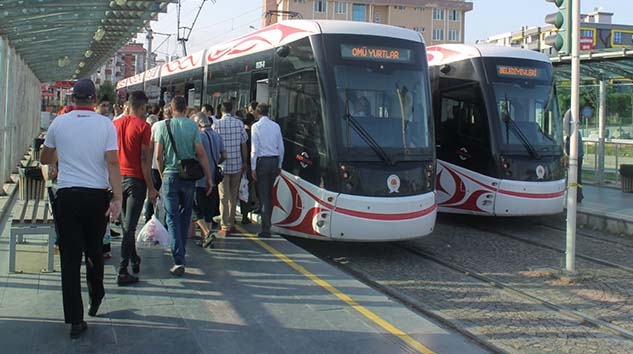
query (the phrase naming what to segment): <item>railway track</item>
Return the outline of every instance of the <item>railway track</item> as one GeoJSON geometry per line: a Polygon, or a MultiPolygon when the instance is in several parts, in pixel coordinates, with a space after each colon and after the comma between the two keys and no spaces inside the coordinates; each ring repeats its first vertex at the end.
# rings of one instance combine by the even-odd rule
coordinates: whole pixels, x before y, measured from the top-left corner
{"type": "MultiPolygon", "coordinates": [[[[492,233],[505,238],[511,239],[535,246],[565,254],[566,250],[562,248],[549,245],[539,242],[526,239],[523,237],[510,234],[512,233],[497,230],[489,227],[477,225],[468,225],[482,231],[492,233]]],[[[598,264],[621,270],[633,274],[633,268],[619,264],[603,259],[579,253],[576,253],[576,257],[598,264]]],[[[601,238],[593,236],[589,237],[598,241],[607,242],[601,238]]],[[[619,246],[624,246],[631,247],[631,245],[620,244],[619,246]]],[[[582,234],[583,237],[587,237],[587,235],[582,234]]]]}
{"type": "Polygon", "coordinates": [[[592,317],[563,305],[555,304],[537,296],[535,296],[488,276],[482,274],[476,271],[448,261],[439,258],[429,253],[414,246],[404,244],[396,246],[407,252],[412,253],[418,256],[470,277],[478,280],[512,295],[520,297],[526,300],[543,306],[562,315],[579,321],[584,324],[590,325],[596,328],[628,339],[633,341],[633,332],[627,330],[604,321],[592,317]]]}

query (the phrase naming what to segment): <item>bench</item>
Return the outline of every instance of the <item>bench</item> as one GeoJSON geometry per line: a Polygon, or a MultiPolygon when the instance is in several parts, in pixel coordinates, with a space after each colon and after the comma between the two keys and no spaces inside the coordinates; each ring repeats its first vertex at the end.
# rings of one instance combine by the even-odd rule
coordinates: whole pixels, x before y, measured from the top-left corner
{"type": "Polygon", "coordinates": [[[15,272],[16,247],[18,243],[25,243],[24,238],[25,235],[46,235],[48,246],[48,265],[46,271],[50,272],[54,272],[54,244],[56,235],[52,213],[48,198],[41,198],[22,200],[17,200],[14,208],[14,212],[11,223],[9,246],[9,273],[15,272]]]}

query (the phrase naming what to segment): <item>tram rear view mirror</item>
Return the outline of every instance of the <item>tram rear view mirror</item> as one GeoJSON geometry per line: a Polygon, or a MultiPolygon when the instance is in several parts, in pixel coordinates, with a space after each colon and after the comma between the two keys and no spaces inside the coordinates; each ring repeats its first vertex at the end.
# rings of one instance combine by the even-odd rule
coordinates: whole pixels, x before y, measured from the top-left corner
{"type": "Polygon", "coordinates": [[[290,51],[290,50],[289,46],[285,45],[282,46],[277,48],[276,51],[277,55],[283,58],[287,57],[289,55],[290,51]]]}
{"type": "Polygon", "coordinates": [[[451,71],[452,67],[450,65],[446,64],[442,66],[440,69],[440,73],[441,72],[446,75],[451,71]]]}

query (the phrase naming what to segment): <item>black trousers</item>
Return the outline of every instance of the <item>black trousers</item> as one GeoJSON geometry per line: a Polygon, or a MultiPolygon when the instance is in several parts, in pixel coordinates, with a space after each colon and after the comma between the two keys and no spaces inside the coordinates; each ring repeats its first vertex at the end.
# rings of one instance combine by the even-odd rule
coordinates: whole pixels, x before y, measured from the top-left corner
{"type": "Polygon", "coordinates": [[[119,266],[119,274],[126,273],[130,260],[135,263],[139,258],[136,247],[135,233],[142,210],[147,190],[145,180],[134,177],[122,176],[122,215],[123,220],[122,225],[123,236],[121,246],[121,260],[119,266]]]}
{"type": "Polygon", "coordinates": [[[272,207],[273,195],[272,195],[274,183],[277,175],[279,158],[277,157],[261,157],[257,159],[256,177],[257,175],[257,191],[260,202],[261,216],[261,232],[265,234],[270,234],[271,225],[272,207]]]}
{"type": "Polygon", "coordinates": [[[109,204],[109,196],[106,190],[83,188],[64,188],[57,191],[56,212],[57,224],[59,232],[59,243],[61,266],[63,305],[65,322],[74,324],[82,322],[84,310],[81,293],[80,274],[82,257],[82,253],[85,253],[86,277],[90,302],[99,301],[105,296],[103,281],[104,268],[102,242],[106,227],[107,219],[105,215],[109,204]]]}

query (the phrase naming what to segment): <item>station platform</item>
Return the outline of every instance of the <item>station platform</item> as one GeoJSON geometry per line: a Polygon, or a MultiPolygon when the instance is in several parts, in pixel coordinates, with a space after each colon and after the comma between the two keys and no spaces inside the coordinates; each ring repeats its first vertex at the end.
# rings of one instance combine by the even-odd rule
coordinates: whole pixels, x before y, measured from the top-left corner
{"type": "MultiPolygon", "coordinates": [[[[63,318],[59,256],[55,257],[55,271],[51,273],[42,272],[46,262],[46,244],[27,237],[28,245],[19,245],[16,266],[22,273],[7,273],[8,223],[0,236],[0,341],[3,353],[331,353],[480,353],[484,351],[460,335],[446,330],[301,249],[282,237],[260,240],[251,233],[257,226],[238,230],[239,234],[217,240],[215,249],[202,249],[192,240],[188,243],[186,275],[174,278],[168,271],[172,263],[170,252],[161,246],[141,247],[141,282],[121,288],[116,285],[116,267],[121,240],[113,242],[114,257],[106,262],[105,275],[106,296],[97,317],[86,316],[89,328],[81,338],[74,341],[69,338],[69,325],[63,323],[63,318]]],[[[83,283],[86,311],[88,297],[83,283]]]]}
{"type": "Polygon", "coordinates": [[[633,193],[625,193],[618,189],[610,187],[604,187],[584,184],[583,189],[584,200],[578,206],[577,213],[578,225],[615,234],[620,234],[628,236],[633,236],[633,193]]]}

